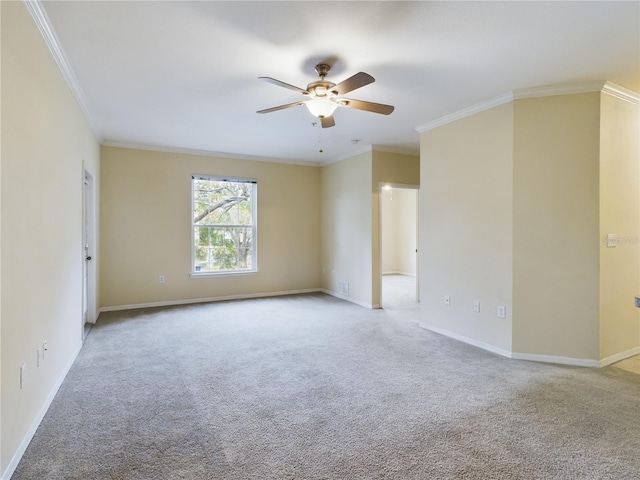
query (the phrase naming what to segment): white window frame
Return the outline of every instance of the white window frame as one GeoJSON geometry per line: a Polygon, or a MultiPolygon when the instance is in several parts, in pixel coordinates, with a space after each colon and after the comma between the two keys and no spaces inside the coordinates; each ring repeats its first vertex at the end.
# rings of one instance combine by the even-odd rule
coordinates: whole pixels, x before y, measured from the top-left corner
{"type": "MultiPolygon", "coordinates": [[[[257,210],[257,180],[253,179],[211,175],[191,174],[191,181],[190,219],[191,233],[191,257],[190,278],[202,278],[224,276],[250,275],[258,273],[257,242],[257,221],[258,217],[257,210]],[[252,218],[252,230],[251,253],[252,264],[250,269],[226,270],[211,272],[205,272],[195,271],[195,265],[196,261],[195,252],[195,227],[197,226],[194,222],[194,184],[196,179],[203,180],[208,180],[222,182],[229,182],[246,183],[251,184],[252,192],[251,198],[252,218]]],[[[221,227],[247,226],[245,225],[215,225],[221,227]]]]}

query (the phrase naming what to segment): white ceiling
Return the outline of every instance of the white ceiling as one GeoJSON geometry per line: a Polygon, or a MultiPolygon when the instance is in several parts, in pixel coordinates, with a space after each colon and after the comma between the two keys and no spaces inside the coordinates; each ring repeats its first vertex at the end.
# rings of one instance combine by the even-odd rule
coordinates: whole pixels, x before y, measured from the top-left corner
{"type": "Polygon", "coordinates": [[[72,71],[99,138],[106,144],[201,151],[251,158],[264,157],[298,163],[321,164],[348,157],[371,148],[418,154],[419,136],[416,127],[475,104],[518,89],[547,85],[608,80],[633,91],[640,92],[640,1],[627,2],[282,2],[90,1],[79,2],[53,1],[41,3],[68,65],[72,71]],[[255,111],[300,100],[300,94],[259,80],[258,76],[269,76],[303,88],[317,78],[313,66],[328,58],[334,65],[327,79],[336,83],[362,70],[374,76],[377,82],[350,93],[348,97],[395,105],[395,112],[387,116],[345,108],[335,111],[336,127],[325,129],[311,126],[315,118],[302,106],[259,116],[255,111]]]}

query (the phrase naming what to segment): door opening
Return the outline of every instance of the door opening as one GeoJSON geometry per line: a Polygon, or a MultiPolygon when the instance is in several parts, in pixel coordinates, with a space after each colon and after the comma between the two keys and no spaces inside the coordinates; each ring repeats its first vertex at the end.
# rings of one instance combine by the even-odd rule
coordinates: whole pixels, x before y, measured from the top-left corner
{"type": "Polygon", "coordinates": [[[417,306],[419,299],[418,265],[418,197],[419,191],[417,186],[382,185],[380,191],[380,266],[381,306],[388,308],[402,307],[404,308],[417,306]]]}

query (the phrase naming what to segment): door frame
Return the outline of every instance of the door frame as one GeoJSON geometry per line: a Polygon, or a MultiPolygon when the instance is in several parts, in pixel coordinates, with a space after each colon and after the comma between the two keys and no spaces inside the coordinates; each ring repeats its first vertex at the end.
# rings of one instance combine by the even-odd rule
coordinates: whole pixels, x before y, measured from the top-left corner
{"type": "Polygon", "coordinates": [[[96,320],[96,220],[95,181],[94,177],[87,169],[83,167],[82,184],[82,242],[81,246],[82,262],[82,326],[83,332],[85,323],[95,324],[96,320]],[[87,257],[91,257],[90,261],[86,260],[87,257]]]}

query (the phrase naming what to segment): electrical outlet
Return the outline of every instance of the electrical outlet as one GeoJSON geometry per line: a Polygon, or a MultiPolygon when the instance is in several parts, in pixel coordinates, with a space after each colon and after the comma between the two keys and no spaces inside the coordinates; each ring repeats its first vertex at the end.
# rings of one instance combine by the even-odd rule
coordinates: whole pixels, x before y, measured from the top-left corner
{"type": "Polygon", "coordinates": [[[640,308],[640,294],[639,296],[635,296],[635,306],[639,308],[640,308]]]}
{"type": "Polygon", "coordinates": [[[160,275],[159,278],[159,283],[164,283],[165,281],[165,277],[164,275],[160,275]]]}
{"type": "Polygon", "coordinates": [[[473,308],[473,312],[478,313],[480,312],[480,301],[474,301],[473,308]]]}
{"type": "Polygon", "coordinates": [[[445,305],[450,306],[451,304],[451,297],[450,295],[446,295],[444,298],[444,301],[445,305]]]}
{"type": "Polygon", "coordinates": [[[506,306],[500,305],[497,308],[497,317],[505,319],[506,317],[506,306]]]}

